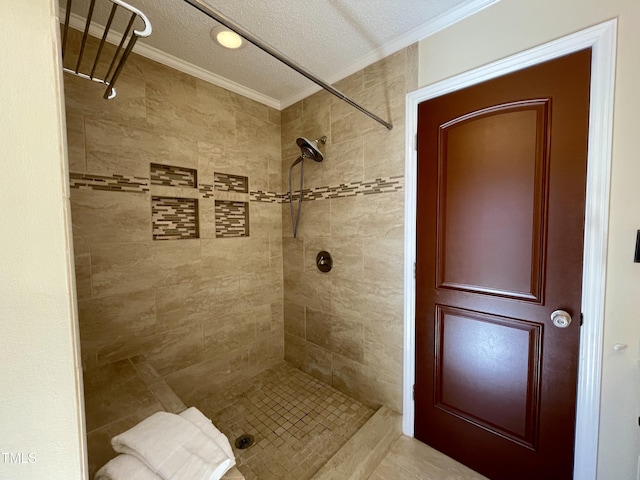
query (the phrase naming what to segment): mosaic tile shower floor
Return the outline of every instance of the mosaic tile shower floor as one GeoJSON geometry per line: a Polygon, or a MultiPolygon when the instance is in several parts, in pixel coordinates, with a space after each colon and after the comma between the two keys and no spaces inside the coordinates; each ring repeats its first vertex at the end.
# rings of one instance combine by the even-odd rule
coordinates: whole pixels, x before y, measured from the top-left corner
{"type": "Polygon", "coordinates": [[[195,403],[230,440],[233,446],[238,467],[248,480],[294,479],[299,480],[308,479],[354,435],[374,413],[372,409],[308,375],[286,364],[280,364],[251,379],[235,396],[226,394],[222,406],[220,398],[211,398],[195,403]],[[235,448],[234,440],[244,433],[253,435],[255,442],[251,447],[243,450],[235,448]]]}

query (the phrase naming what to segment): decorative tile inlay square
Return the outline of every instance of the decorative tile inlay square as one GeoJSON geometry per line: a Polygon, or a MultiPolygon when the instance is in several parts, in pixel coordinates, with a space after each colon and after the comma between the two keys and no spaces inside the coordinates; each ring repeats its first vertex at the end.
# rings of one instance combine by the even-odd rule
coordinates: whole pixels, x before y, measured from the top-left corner
{"type": "Polygon", "coordinates": [[[191,187],[195,188],[197,185],[197,170],[188,168],[150,163],[150,176],[152,185],[159,185],[179,187],[191,187]]]}
{"type": "Polygon", "coordinates": [[[216,237],[220,238],[229,237],[244,237],[249,236],[249,211],[247,202],[224,201],[215,200],[215,213],[216,237]]]}
{"type": "Polygon", "coordinates": [[[152,196],[152,216],[153,240],[168,240],[191,239],[199,237],[198,218],[198,200],[187,198],[178,198],[162,197],[152,196]]]}
{"type": "Polygon", "coordinates": [[[215,190],[243,193],[248,193],[248,177],[228,174],[218,172],[214,172],[214,182],[215,190]]]}

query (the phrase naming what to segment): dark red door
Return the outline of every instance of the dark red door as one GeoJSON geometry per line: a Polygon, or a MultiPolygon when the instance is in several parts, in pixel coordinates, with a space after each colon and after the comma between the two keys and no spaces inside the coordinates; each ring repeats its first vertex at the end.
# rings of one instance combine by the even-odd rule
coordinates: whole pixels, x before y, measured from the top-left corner
{"type": "Polygon", "coordinates": [[[416,291],[416,437],[494,480],[568,480],[572,478],[580,316],[591,51],[586,50],[421,103],[418,111],[418,199],[416,291]],[[550,317],[558,309],[572,316],[572,323],[566,328],[555,326],[550,317]]]}

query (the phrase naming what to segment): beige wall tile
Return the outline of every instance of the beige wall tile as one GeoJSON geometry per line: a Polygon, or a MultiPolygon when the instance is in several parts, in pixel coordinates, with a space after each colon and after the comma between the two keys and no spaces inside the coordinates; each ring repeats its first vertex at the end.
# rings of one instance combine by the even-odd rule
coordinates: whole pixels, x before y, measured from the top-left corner
{"type": "Polygon", "coordinates": [[[230,275],[260,271],[268,268],[270,255],[268,238],[252,237],[244,237],[240,238],[230,238],[202,239],[202,264],[204,277],[230,275]]]}
{"type": "Polygon", "coordinates": [[[411,92],[417,90],[419,87],[419,43],[415,43],[407,47],[406,87],[406,92],[411,92]]]}
{"type": "Polygon", "coordinates": [[[126,342],[129,337],[135,338],[153,335],[156,331],[156,315],[153,291],[144,291],[78,301],[78,312],[81,342],[85,346],[89,348],[97,348],[115,342],[126,342]]]}
{"type": "Polygon", "coordinates": [[[150,163],[159,163],[192,168],[197,167],[197,145],[193,139],[173,135],[166,133],[159,135],[155,132],[116,123],[87,118],[85,122],[87,158],[87,171],[96,174],[114,173],[122,175],[130,175],[149,178],[150,174],[150,163]]]}
{"type": "Polygon", "coordinates": [[[332,362],[331,353],[327,350],[307,342],[306,341],[304,346],[305,354],[302,370],[316,378],[328,384],[331,384],[332,378],[332,362]]]}
{"type": "Polygon", "coordinates": [[[301,338],[305,338],[306,325],[305,320],[305,307],[289,301],[284,301],[284,330],[287,334],[294,335],[301,338]]]}
{"type": "Polygon", "coordinates": [[[363,240],[359,237],[342,237],[330,236],[332,237],[314,238],[305,239],[305,273],[312,275],[315,274],[322,276],[327,276],[333,278],[346,278],[356,280],[363,279],[363,240]],[[331,271],[326,273],[321,272],[317,267],[316,262],[316,257],[320,251],[326,251],[330,253],[333,261],[333,267],[331,271]]]}
{"type": "Polygon", "coordinates": [[[402,318],[403,306],[403,299],[402,286],[395,286],[384,283],[376,283],[337,278],[332,281],[331,302],[332,313],[339,316],[371,322],[380,320],[389,321],[393,319],[402,318]]]}
{"type": "Polygon", "coordinates": [[[66,113],[67,141],[68,150],[69,170],[72,172],[87,172],[85,146],[84,116],[74,110],[67,108],[66,113]]]}
{"type": "MultiPolygon", "coordinates": [[[[303,201],[301,213],[298,228],[298,237],[325,237],[331,235],[330,212],[330,203],[326,201],[303,201]]],[[[289,204],[283,204],[283,237],[292,237],[292,224],[289,204]]],[[[296,199],[294,206],[294,215],[298,207],[296,199]]]]}
{"type": "Polygon", "coordinates": [[[390,80],[399,75],[404,75],[407,67],[407,50],[403,49],[367,67],[363,71],[363,80],[365,89],[378,84],[388,84],[390,80]]]}
{"type": "Polygon", "coordinates": [[[283,270],[285,277],[294,272],[299,273],[304,273],[305,263],[304,261],[305,257],[305,240],[299,237],[296,238],[290,237],[282,239],[283,247],[283,270]]]}
{"type": "Polygon", "coordinates": [[[217,355],[241,348],[257,341],[257,325],[258,321],[256,315],[264,314],[264,310],[251,309],[235,315],[217,317],[211,322],[206,323],[204,332],[205,352],[204,351],[205,358],[211,358],[217,355]]]}
{"type": "Polygon", "coordinates": [[[305,350],[304,346],[306,342],[302,338],[285,332],[284,339],[285,337],[284,356],[285,360],[294,367],[302,369],[304,364],[305,356],[305,350]]]}
{"type": "Polygon", "coordinates": [[[249,231],[251,236],[256,237],[281,237],[282,227],[282,210],[281,205],[273,203],[249,202],[249,216],[250,226],[249,231]]]}
{"type": "Polygon", "coordinates": [[[152,240],[150,195],[143,193],[130,193],[80,189],[71,189],[71,202],[72,224],[75,245],[85,244],[129,242],[142,242],[152,240]]]}
{"type": "Polygon", "coordinates": [[[404,175],[405,161],[404,145],[405,141],[405,130],[403,124],[397,124],[391,131],[385,130],[366,135],[364,138],[364,178],[368,179],[381,178],[404,175]]]}
{"type": "Polygon", "coordinates": [[[116,98],[112,100],[104,100],[103,95],[105,90],[105,86],[68,74],[64,74],[65,103],[68,110],[72,110],[80,114],[137,127],[145,127],[147,123],[146,112],[145,83],[135,62],[128,62],[127,67],[122,73],[118,81],[116,98]]]}
{"type": "Polygon", "coordinates": [[[355,182],[373,178],[364,176],[364,150],[362,137],[340,143],[334,142],[325,148],[321,147],[321,149],[324,153],[326,159],[321,163],[317,165],[320,172],[320,178],[318,186],[333,186],[345,183],[355,182]]]}
{"type": "Polygon", "coordinates": [[[302,101],[299,101],[281,111],[281,124],[283,125],[294,120],[301,118],[302,114],[302,101]]]}
{"type": "Polygon", "coordinates": [[[132,243],[95,244],[91,246],[93,281],[93,293],[100,296],[121,293],[126,293],[188,282],[197,281],[201,276],[200,240],[181,240],[179,241],[155,241],[132,243]]]}
{"type": "Polygon", "coordinates": [[[363,402],[373,406],[385,405],[398,412],[402,412],[402,376],[392,378],[380,373],[374,369],[367,367],[360,366],[358,373],[359,387],[359,397],[363,402]]]}
{"type": "Polygon", "coordinates": [[[357,379],[359,365],[354,361],[334,353],[332,356],[332,386],[342,392],[355,397],[358,393],[358,377],[357,379]]]}
{"type": "Polygon", "coordinates": [[[215,142],[203,140],[197,141],[198,159],[198,174],[200,183],[205,183],[210,185],[214,185],[214,173],[219,172],[244,176],[249,176],[246,164],[245,156],[235,155],[236,145],[235,135],[231,136],[225,136],[219,135],[215,142]]]}
{"type": "Polygon", "coordinates": [[[331,316],[329,313],[315,311],[308,308],[306,311],[306,334],[305,338],[307,341],[326,349],[331,349],[332,343],[332,334],[333,324],[331,316]]]}
{"type": "Polygon", "coordinates": [[[284,300],[304,305],[314,310],[326,312],[331,312],[331,297],[332,293],[331,278],[324,276],[308,275],[295,272],[287,275],[284,279],[284,300]]]}
{"type": "MultiPolygon", "coordinates": [[[[332,235],[344,236],[381,237],[402,239],[404,234],[403,216],[404,212],[404,192],[394,192],[371,195],[332,199],[330,201],[332,235]]],[[[327,203],[325,202],[308,202],[312,203],[327,203]]],[[[317,225],[315,229],[321,229],[317,225]]]]}
{"type": "Polygon", "coordinates": [[[277,125],[281,125],[281,116],[282,118],[281,111],[280,111],[274,108],[268,107],[268,121],[277,125]]]}
{"type": "Polygon", "coordinates": [[[364,339],[364,327],[361,321],[331,315],[332,321],[330,337],[330,350],[334,353],[340,354],[342,356],[361,363],[365,360],[364,339]]]}
{"type": "Polygon", "coordinates": [[[192,324],[214,322],[217,311],[216,305],[223,303],[229,298],[234,298],[240,294],[239,277],[233,276],[198,280],[197,281],[155,289],[155,295],[157,322],[157,327],[159,332],[165,331],[192,324]]]}
{"type": "Polygon", "coordinates": [[[402,378],[403,352],[403,325],[400,318],[388,322],[380,321],[367,323],[364,328],[364,359],[361,363],[390,377],[398,376],[402,378]]]}
{"type": "Polygon", "coordinates": [[[92,293],[91,276],[91,258],[90,253],[75,253],[74,258],[75,269],[76,291],[78,300],[83,300],[91,297],[92,293]]]}
{"type": "Polygon", "coordinates": [[[395,238],[378,238],[372,237],[363,239],[364,273],[364,279],[374,279],[378,282],[386,282],[401,288],[403,283],[404,267],[404,240],[395,238]]]}
{"type": "Polygon", "coordinates": [[[203,326],[200,324],[196,324],[157,334],[145,352],[148,361],[155,368],[159,374],[163,376],[195,364],[203,360],[204,346],[203,326]]]}

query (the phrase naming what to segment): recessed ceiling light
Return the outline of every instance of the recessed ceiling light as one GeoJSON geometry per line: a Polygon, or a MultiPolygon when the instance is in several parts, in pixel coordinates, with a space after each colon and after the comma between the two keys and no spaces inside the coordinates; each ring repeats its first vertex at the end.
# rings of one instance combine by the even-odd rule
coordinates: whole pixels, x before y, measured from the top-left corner
{"type": "Polygon", "coordinates": [[[222,25],[214,27],[211,31],[211,38],[219,44],[224,47],[230,49],[238,49],[244,46],[245,42],[241,36],[222,25]]]}

